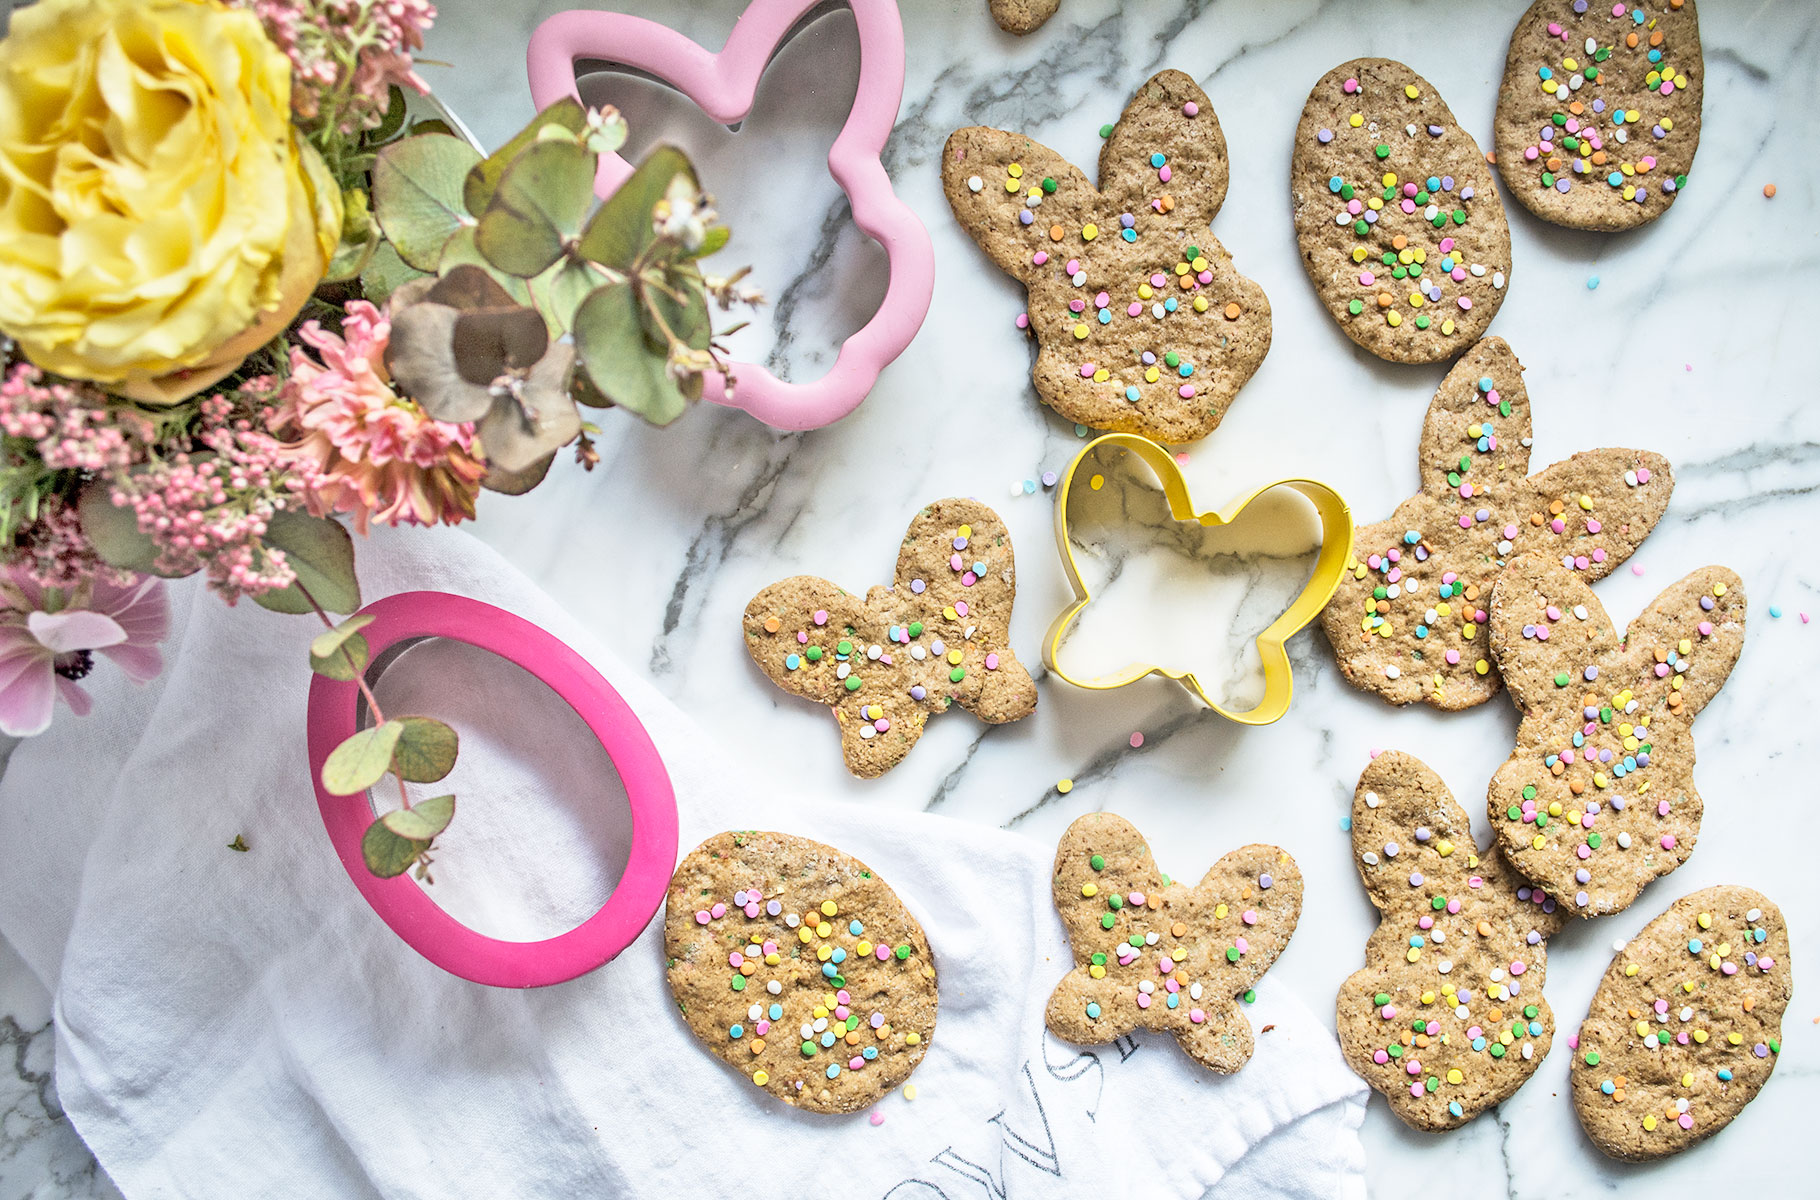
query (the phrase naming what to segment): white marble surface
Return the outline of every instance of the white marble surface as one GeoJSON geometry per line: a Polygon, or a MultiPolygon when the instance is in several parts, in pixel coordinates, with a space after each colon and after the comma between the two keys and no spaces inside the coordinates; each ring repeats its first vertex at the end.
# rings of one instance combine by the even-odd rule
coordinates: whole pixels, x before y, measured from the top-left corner
{"type": "MultiPolygon", "coordinates": [[[[1307,908],[1295,941],[1266,981],[1326,1011],[1373,924],[1340,823],[1370,750],[1396,746],[1426,758],[1472,812],[1509,749],[1517,714],[1504,700],[1461,715],[1393,710],[1347,687],[1315,630],[1292,642],[1298,695],[1288,718],[1262,730],[1229,725],[1158,680],[1104,695],[1045,679],[1034,718],[992,730],[959,713],[939,718],[902,766],[873,783],[846,776],[827,715],[772,689],[742,652],[737,615],[759,586],[794,572],[819,573],[853,588],[886,581],[904,523],[923,501],[971,493],[999,507],[1017,539],[1022,579],[1012,643],[1035,666],[1040,634],[1067,595],[1051,538],[1051,498],[1008,494],[1011,483],[1062,468],[1080,443],[1028,384],[1029,351],[1011,324],[1023,297],[958,231],[941,196],[935,158],[950,129],[979,122],[1027,132],[1091,168],[1101,127],[1155,69],[1186,69],[1207,90],[1227,132],[1235,183],[1213,231],[1271,296],[1273,350],[1218,432],[1189,451],[1186,474],[1202,499],[1218,503],[1273,478],[1307,474],[1333,482],[1363,521],[1380,518],[1415,487],[1415,436],[1442,367],[1392,367],[1353,349],[1317,306],[1296,258],[1286,188],[1291,135],[1308,86],[1335,62],[1364,53],[1402,57],[1438,87],[1466,128],[1487,142],[1506,37],[1522,0],[1472,6],[1393,0],[1341,4],[1068,0],[1045,30],[1014,40],[990,25],[983,1],[905,2],[909,83],[886,166],[933,236],[939,279],[923,332],[857,413],[829,431],[780,436],[735,413],[702,407],[665,431],[608,413],[600,470],[561,469],[532,497],[488,500],[478,530],[753,764],[796,784],[807,807],[827,797],[930,810],[1051,840],[1080,812],[1107,807],[1134,819],[1180,876],[1251,839],[1282,843],[1308,875],[1307,908]]],[[[1744,658],[1697,730],[1706,821],[1693,859],[1625,913],[1571,928],[1554,940],[1548,994],[1566,1032],[1585,1009],[1611,948],[1679,895],[1714,882],[1749,882],[1781,903],[1794,929],[1797,990],[1776,1075],[1746,1115],[1714,1141],[1676,1160],[1637,1169],[1605,1160],[1582,1136],[1567,1100],[1565,1046],[1502,1109],[1442,1138],[1408,1132],[1375,1100],[1365,1126],[1373,1193],[1387,1195],[1418,1178],[1515,1196],[1573,1197],[1736,1186],[1792,1192],[1820,1162],[1807,1126],[1820,1096],[1820,889],[1802,827],[1820,741],[1811,714],[1820,632],[1796,614],[1820,609],[1820,574],[1797,539],[1820,520],[1820,416],[1809,400],[1820,372],[1819,305],[1808,279],[1820,257],[1820,112],[1810,100],[1820,61],[1820,10],[1804,0],[1706,0],[1706,120],[1693,182],[1664,221],[1612,238],[1542,226],[1514,207],[1510,294],[1493,326],[1528,367],[1537,466],[1599,444],[1652,447],[1674,461],[1678,487],[1666,518],[1633,561],[1597,590],[1621,622],[1688,569],[1716,560],[1742,573],[1753,604],[1744,658]]],[[[808,377],[882,292],[882,255],[854,230],[821,161],[853,89],[851,18],[834,14],[782,53],[751,120],[729,135],[652,89],[619,81],[600,92],[625,104],[638,142],[663,133],[694,152],[736,231],[726,262],[750,262],[776,302],[734,346],[808,377]]],[[[83,1158],[46,1085],[48,1007],[14,959],[0,959],[0,1200],[112,1194],[83,1158]]],[[[484,140],[495,145],[530,115],[521,52],[534,22],[561,5],[447,0],[428,53],[456,65],[426,73],[484,140]]],[[[1206,574],[1210,618],[1196,644],[1232,662],[1223,616],[1258,624],[1294,583],[1244,557],[1206,574]]],[[[684,5],[632,3],[718,45],[740,7],[730,0],[684,5]]],[[[1133,558],[1175,597],[1192,596],[1196,570],[1133,546],[1133,558]]],[[[1145,588],[1108,624],[1150,630],[1159,590],[1145,588]]]]}

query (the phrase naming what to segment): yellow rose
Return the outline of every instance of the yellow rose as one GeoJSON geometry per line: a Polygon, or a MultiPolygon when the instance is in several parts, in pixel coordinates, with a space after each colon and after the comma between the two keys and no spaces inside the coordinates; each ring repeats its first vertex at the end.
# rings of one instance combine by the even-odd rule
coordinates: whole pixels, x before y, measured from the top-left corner
{"type": "Polygon", "coordinates": [[[320,279],[339,238],[340,196],[320,159],[290,123],[291,67],[252,15],[205,0],[43,0],[13,14],[10,36],[0,43],[0,325],[36,365],[62,375],[91,380],[147,403],[171,403],[212,385],[288,325],[320,279]]]}

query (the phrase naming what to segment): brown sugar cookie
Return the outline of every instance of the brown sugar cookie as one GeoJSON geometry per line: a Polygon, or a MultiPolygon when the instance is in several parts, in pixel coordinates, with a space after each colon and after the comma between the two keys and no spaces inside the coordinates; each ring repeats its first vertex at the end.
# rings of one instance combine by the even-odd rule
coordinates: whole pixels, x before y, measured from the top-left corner
{"type": "Polygon", "coordinates": [[[1728,885],[1703,889],[1677,901],[1616,952],[1574,1040],[1570,1082],[1575,1109],[1588,1136],[1606,1155],[1642,1162],[1679,1153],[1722,1129],[1758,1094],[1774,1068],[1781,1049],[1781,1021],[1792,996],[1788,932],[1779,908],[1753,889],[1728,885]]]}
{"type": "Polygon", "coordinates": [[[670,884],[664,920],[668,983],[685,1022],[709,1050],[760,1088],[788,1104],[824,1113],[846,1113],[867,1107],[909,1077],[928,1049],[937,1017],[937,987],[933,958],[921,926],[887,885],[861,861],[836,849],[804,838],[770,832],[725,832],[707,840],[680,863],[670,884]]]}
{"type": "Polygon", "coordinates": [[[1100,157],[1098,188],[1060,155],[1022,135],[981,127],[962,128],[948,138],[942,161],[944,191],[960,224],[998,266],[1025,284],[1029,297],[1025,323],[1039,345],[1032,379],[1042,400],[1067,420],[1096,429],[1135,433],[1166,443],[1192,442],[1211,432],[1262,361],[1272,338],[1270,308],[1261,286],[1242,275],[1208,227],[1225,199],[1229,170],[1225,138],[1206,94],[1183,72],[1166,69],[1142,85],[1116,124],[1108,126],[1100,157]]]}
{"type": "Polygon", "coordinates": [[[1512,1095],[1532,1075],[1550,1049],[1556,1022],[1544,995],[1547,940],[1564,921],[1556,903],[1515,873],[1496,848],[1479,852],[1466,815],[1436,773],[1410,754],[1387,751],[1369,763],[1358,782],[1352,813],[1353,858],[1381,921],[1366,944],[1366,965],[1342,984],[1335,1009],[1342,1051],[1352,1069],[1387,1098],[1393,1113],[1412,1127],[1433,1132],[1455,1128],[1512,1095]]]}
{"type": "Polygon", "coordinates": [[[1324,307],[1348,337],[1374,355],[1393,362],[1420,363],[1451,360],[1481,337],[1502,303],[1511,263],[1508,223],[1487,162],[1433,86],[1401,62],[1364,57],[1342,64],[1323,76],[1311,91],[1296,131],[1290,178],[1295,229],[1304,267],[1324,307]]]}
{"type": "Polygon", "coordinates": [[[1489,627],[1492,652],[1522,716],[1513,752],[1488,785],[1488,809],[1497,840],[1514,867],[1577,916],[1590,917],[1626,908],[1650,880],[1675,870],[1692,853],[1704,805],[1694,786],[1693,720],[1726,681],[1744,645],[1746,602],[1741,582],[1734,572],[1719,566],[1702,567],[1667,589],[1621,634],[1579,574],[1532,555],[1509,566],[1493,589],[1489,627]]]}
{"type": "Polygon", "coordinates": [[[1487,337],[1474,346],[1446,375],[1430,404],[1418,450],[1420,493],[1400,504],[1389,519],[1357,528],[1349,572],[1322,613],[1322,623],[1343,675],[1355,686],[1399,705],[1422,702],[1444,710],[1465,709],[1490,699],[1501,686],[1485,633],[1492,585],[1510,562],[1529,551],[1550,557],[1591,580],[1603,578],[1629,557],[1662,517],[1674,485],[1669,463],[1658,454],[1630,449],[1591,449],[1530,475],[1531,410],[1520,363],[1502,338],[1487,337]]]}
{"type": "Polygon", "coordinates": [[[1046,23],[1059,7],[1060,0],[989,0],[989,6],[992,17],[1001,29],[1009,33],[1020,35],[1032,32],[1046,23]]]}
{"type": "Polygon", "coordinates": [[[1008,646],[1008,627],[1015,591],[1014,561],[1009,533],[995,511],[972,499],[937,500],[915,516],[901,544],[893,586],[874,586],[862,599],[819,577],[797,576],[766,587],[747,606],[743,620],[747,647],[755,662],[780,688],[833,708],[847,767],[857,777],[874,778],[899,763],[920,736],[927,718],[958,704],[988,723],[1005,723],[1030,715],[1038,701],[1034,682],[1008,646]]]}
{"type": "Polygon", "coordinates": [[[1512,34],[1496,110],[1494,138],[1498,169],[1512,198],[1543,220],[1571,228],[1611,231],[1633,228],[1661,216],[1686,184],[1700,136],[1704,69],[1698,18],[1693,0],[1616,5],[1588,0],[1536,0],[1519,20],[1512,34]]]}
{"type": "Polygon", "coordinates": [[[1254,843],[1224,855],[1192,889],[1161,874],[1137,828],[1117,815],[1093,812],[1074,821],[1057,846],[1052,897],[1072,945],[1075,967],[1056,987],[1045,1009],[1048,1028],[1060,1038],[1078,1044],[1103,1044],[1140,1028],[1171,1033],[1188,1056],[1213,1071],[1227,1075],[1241,1068],[1253,1053],[1253,1033],[1239,1006],[1287,945],[1301,910],[1303,881],[1294,859],[1278,847],[1254,843]]]}

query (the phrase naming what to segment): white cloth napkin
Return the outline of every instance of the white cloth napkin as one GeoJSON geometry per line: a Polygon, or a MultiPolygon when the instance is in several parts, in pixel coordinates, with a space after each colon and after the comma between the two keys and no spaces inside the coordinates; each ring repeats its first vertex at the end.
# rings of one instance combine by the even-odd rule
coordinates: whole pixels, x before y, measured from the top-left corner
{"type": "MultiPolygon", "coordinates": [[[[518,993],[466,983],[421,960],[380,922],[348,881],[321,826],[304,756],[307,620],[222,605],[190,581],[173,586],[174,625],[161,678],[135,689],[104,666],[90,677],[96,710],[19,747],[0,782],[0,931],[55,994],[57,1089],[74,1124],[127,1197],[354,1197],[794,1196],[936,1198],[1203,1196],[1362,1197],[1364,1090],[1310,1011],[1267,979],[1249,1016],[1264,1033],[1248,1067],[1224,1079],[1195,1066],[1163,1035],[1080,1049],[1045,1033],[1043,1004],[1070,957],[1048,895],[1052,846],[959,821],[783,793],[717,754],[713,740],[490,550],[459,532],[377,532],[361,552],[365,598],[422,588],[461,592],[525,615],[587,655],[641,715],[671,770],[681,816],[683,852],[721,828],[776,828],[822,839],[871,863],[924,924],[940,970],[939,1025],[910,1100],[895,1092],[868,1114],[836,1118],[793,1111],[763,1096],[695,1043],[663,984],[661,916],[612,964],[568,984],[518,993]]],[[[463,730],[458,815],[439,852],[434,895],[464,920],[497,937],[546,937],[597,908],[624,860],[629,818],[604,754],[560,701],[518,669],[470,648],[427,642],[383,677],[381,705],[444,716],[463,730]]]]}

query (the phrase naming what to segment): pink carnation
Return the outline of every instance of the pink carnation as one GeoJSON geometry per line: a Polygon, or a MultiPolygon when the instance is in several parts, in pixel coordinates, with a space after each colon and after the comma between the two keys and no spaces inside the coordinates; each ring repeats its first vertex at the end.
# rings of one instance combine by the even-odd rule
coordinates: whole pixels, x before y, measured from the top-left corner
{"type": "Polygon", "coordinates": [[[390,334],[390,321],[367,301],[350,302],[339,336],[325,331],[316,320],[304,323],[296,336],[319,353],[320,363],[298,346],[291,347],[291,374],[270,421],[272,430],[287,439],[282,454],[299,467],[307,482],[306,498],[313,514],[350,513],[363,534],[371,518],[386,524],[453,524],[473,516],[478,486],[487,469],[473,450],[473,426],[433,420],[416,403],[395,393],[383,365],[390,334]]]}

